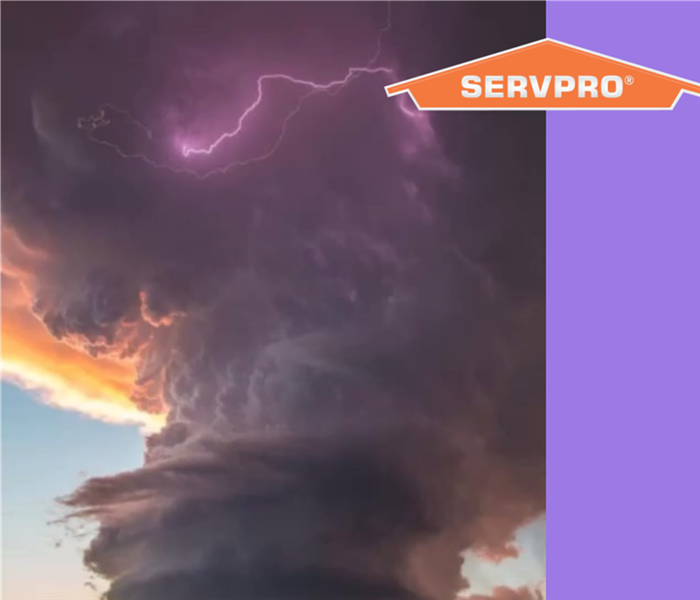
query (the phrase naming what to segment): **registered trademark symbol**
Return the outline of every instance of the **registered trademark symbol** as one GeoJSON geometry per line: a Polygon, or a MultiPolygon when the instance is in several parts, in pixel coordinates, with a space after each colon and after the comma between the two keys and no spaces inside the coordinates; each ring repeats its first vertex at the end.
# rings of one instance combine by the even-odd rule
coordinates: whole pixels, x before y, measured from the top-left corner
{"type": "Polygon", "coordinates": [[[630,85],[634,83],[634,79],[633,76],[629,75],[625,77],[625,83],[629,85],[630,85]]]}

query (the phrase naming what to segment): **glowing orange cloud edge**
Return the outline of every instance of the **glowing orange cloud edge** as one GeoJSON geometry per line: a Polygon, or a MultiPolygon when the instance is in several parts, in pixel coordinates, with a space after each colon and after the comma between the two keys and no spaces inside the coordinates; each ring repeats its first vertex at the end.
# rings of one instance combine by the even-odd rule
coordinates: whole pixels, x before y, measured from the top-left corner
{"type": "Polygon", "coordinates": [[[35,264],[45,258],[41,252],[25,246],[12,231],[2,226],[2,306],[0,326],[1,360],[2,378],[33,392],[37,398],[50,405],[79,412],[96,419],[113,423],[137,424],[146,432],[156,431],[165,424],[165,415],[147,413],[139,409],[129,397],[136,375],[134,365],[127,361],[92,357],[55,339],[29,309],[31,300],[26,288],[31,287],[32,271],[35,264]]]}

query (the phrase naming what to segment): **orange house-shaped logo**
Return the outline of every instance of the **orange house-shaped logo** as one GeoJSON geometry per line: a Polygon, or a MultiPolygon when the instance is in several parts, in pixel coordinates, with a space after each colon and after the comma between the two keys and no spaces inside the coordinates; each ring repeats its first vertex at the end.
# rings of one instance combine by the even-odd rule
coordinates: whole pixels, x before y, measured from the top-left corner
{"type": "Polygon", "coordinates": [[[388,97],[407,92],[420,110],[671,110],[684,92],[700,97],[700,84],[550,39],[545,39],[385,87],[388,97]]]}

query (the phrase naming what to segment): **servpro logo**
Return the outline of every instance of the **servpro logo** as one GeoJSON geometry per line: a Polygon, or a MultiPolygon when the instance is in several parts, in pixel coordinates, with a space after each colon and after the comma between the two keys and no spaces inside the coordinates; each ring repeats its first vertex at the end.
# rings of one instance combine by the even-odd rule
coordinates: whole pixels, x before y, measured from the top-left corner
{"type": "MultiPolygon", "coordinates": [[[[485,76],[485,93],[481,84],[481,77],[477,75],[465,75],[462,79],[462,95],[466,98],[480,98],[483,92],[485,98],[503,98],[505,93],[508,98],[527,98],[530,92],[536,98],[547,98],[551,87],[555,98],[562,98],[566,93],[578,91],[578,98],[584,98],[587,94],[593,98],[598,97],[599,82],[597,77],[591,76],[580,76],[576,78],[569,76],[544,76],[541,81],[535,76],[507,76],[507,94],[504,90],[504,76],[485,76]],[[552,79],[555,79],[552,87],[552,79]]],[[[607,98],[616,98],[621,96],[623,92],[623,81],[620,76],[612,76],[602,77],[601,95],[607,98]]],[[[634,81],[630,76],[630,84],[634,81]]]]}
{"type": "Polygon", "coordinates": [[[409,94],[420,110],[671,110],[684,92],[700,97],[700,84],[550,39],[545,39],[529,44],[385,87],[387,95],[392,96],[405,92],[409,94]]]}

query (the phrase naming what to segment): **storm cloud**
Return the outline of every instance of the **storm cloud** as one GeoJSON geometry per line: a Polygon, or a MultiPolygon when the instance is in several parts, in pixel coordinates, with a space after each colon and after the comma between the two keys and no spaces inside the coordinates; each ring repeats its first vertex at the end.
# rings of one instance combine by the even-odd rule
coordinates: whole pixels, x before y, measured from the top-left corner
{"type": "MultiPolygon", "coordinates": [[[[326,81],[371,58],[386,17],[380,4],[331,5],[290,3],[283,6],[169,4],[99,8],[96,3],[83,7],[47,7],[56,28],[42,42],[20,39],[30,12],[17,4],[3,22],[3,125],[3,195],[3,279],[20,299],[8,306],[10,324],[29,315],[42,330],[17,347],[16,369],[39,369],[51,343],[93,360],[91,388],[125,389],[104,365],[118,365],[131,374],[123,398],[138,413],[164,418],[164,426],[149,437],[142,469],[91,480],[62,500],[72,516],[96,520],[99,531],[84,555],[89,568],[109,581],[108,600],[204,600],[309,598],[450,599],[461,586],[459,553],[468,547],[489,553],[507,552],[516,529],[545,511],[544,258],[544,120],[538,114],[426,116],[385,97],[386,74],[361,74],[341,89],[302,98],[306,90],[276,81],[243,134],[209,157],[179,155],[183,140],[210,140],[231,125],[254,96],[256,79],[262,72],[285,70],[326,81]],[[101,127],[87,132],[75,125],[106,101],[101,127]],[[210,170],[263,155],[276,148],[268,158],[205,177],[210,170]]],[[[466,60],[543,36],[544,13],[540,4],[516,3],[507,9],[523,17],[506,22],[485,7],[450,7],[433,4],[394,8],[391,31],[384,36],[380,63],[409,76],[466,60]],[[500,33],[451,57],[425,46],[430,63],[405,44],[421,27],[449,33],[448,22],[469,17],[500,33]]],[[[531,598],[524,592],[498,592],[494,598],[531,598]]]]}

